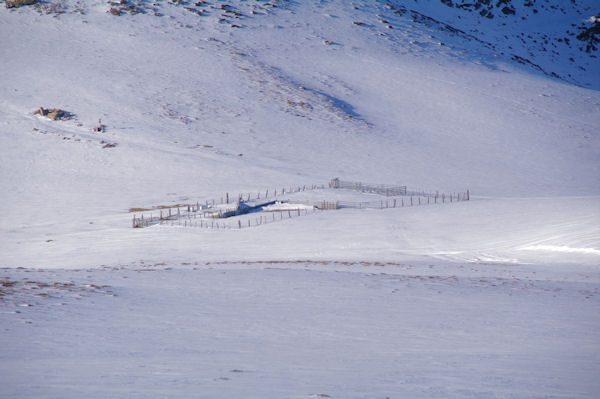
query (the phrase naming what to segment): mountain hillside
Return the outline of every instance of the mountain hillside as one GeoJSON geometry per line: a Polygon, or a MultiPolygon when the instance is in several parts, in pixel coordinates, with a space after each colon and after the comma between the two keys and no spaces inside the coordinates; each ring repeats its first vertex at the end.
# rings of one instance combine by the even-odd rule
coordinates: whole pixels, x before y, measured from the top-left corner
{"type": "Polygon", "coordinates": [[[396,7],[400,10],[407,10],[404,5],[409,5],[414,20],[428,25],[447,24],[446,28],[451,30],[456,29],[456,34],[464,34],[482,42],[501,56],[530,67],[548,75],[582,86],[598,89],[600,82],[600,66],[598,46],[600,39],[600,23],[598,19],[600,11],[594,1],[563,1],[537,0],[515,1],[510,0],[494,1],[479,0],[475,1],[454,0],[440,1],[447,7],[440,7],[439,2],[425,2],[416,0],[405,2],[390,2],[388,7],[396,7]]]}
{"type": "Polygon", "coordinates": [[[600,397],[600,76],[598,57],[598,1],[586,0],[384,0],[226,0],[5,0],[0,15],[0,398],[264,398],[593,399],[600,397]]]}
{"type": "MultiPolygon", "coordinates": [[[[118,235],[133,238],[129,209],[202,202],[232,193],[256,192],[270,188],[327,183],[331,178],[405,186],[414,191],[469,192],[482,198],[576,197],[598,195],[600,147],[596,130],[600,100],[594,81],[597,68],[596,50],[586,50],[577,38],[559,42],[566,23],[589,24],[593,2],[511,4],[409,1],[405,2],[171,1],[69,1],[63,0],[1,9],[2,63],[2,184],[3,200],[9,207],[3,223],[3,235],[14,249],[4,261],[9,265],[32,264],[28,254],[45,254],[38,262],[89,262],[75,255],[75,236],[99,244],[99,235],[125,243],[118,235]],[[69,118],[52,120],[51,109],[62,109],[69,118]],[[545,34],[549,44],[538,43],[545,34]]],[[[128,259],[127,246],[110,251],[119,259],[128,259]]],[[[572,200],[584,220],[596,205],[579,208],[572,200]]],[[[180,234],[193,240],[193,232],[167,234],[174,240],[180,234]]],[[[364,224],[374,220],[361,213],[364,224]]],[[[388,223],[374,229],[384,232],[388,223]]],[[[98,246],[101,254],[109,247],[98,246]]]]}

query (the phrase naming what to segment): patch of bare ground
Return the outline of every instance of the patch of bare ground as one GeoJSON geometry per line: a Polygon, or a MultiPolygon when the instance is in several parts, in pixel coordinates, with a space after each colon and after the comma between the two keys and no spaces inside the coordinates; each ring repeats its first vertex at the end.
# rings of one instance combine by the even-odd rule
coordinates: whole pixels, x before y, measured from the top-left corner
{"type": "Polygon", "coordinates": [[[264,261],[233,261],[207,262],[206,266],[215,265],[242,264],[245,265],[279,265],[283,264],[304,265],[321,265],[348,266],[381,267],[391,266],[392,267],[404,267],[408,266],[407,264],[392,262],[380,262],[376,261],[372,262],[366,261],[329,261],[307,260],[266,260],[264,261]]]}
{"type": "Polygon", "coordinates": [[[183,207],[187,207],[187,204],[175,204],[171,205],[159,205],[153,206],[150,208],[139,207],[135,207],[129,208],[128,212],[131,213],[149,211],[156,210],[169,209],[173,209],[183,207]]]}
{"type": "Polygon", "coordinates": [[[32,306],[36,301],[54,298],[77,298],[88,297],[94,295],[102,295],[117,296],[108,285],[85,284],[78,284],[72,281],[64,282],[48,282],[33,280],[28,278],[24,278],[17,280],[13,280],[6,277],[0,277],[0,304],[13,304],[17,303],[23,306],[32,306]]]}
{"type": "MultiPolygon", "coordinates": [[[[264,270],[289,270],[289,266],[309,266],[355,267],[376,268],[373,273],[402,284],[406,287],[416,285],[428,287],[434,290],[443,287],[452,287],[458,289],[470,288],[490,290],[499,293],[510,295],[519,291],[526,291],[533,294],[557,296],[570,295],[575,291],[577,296],[582,296],[586,299],[598,299],[600,295],[600,287],[593,284],[586,284],[574,290],[572,283],[533,278],[522,276],[505,277],[493,276],[483,276],[479,277],[471,276],[438,274],[434,272],[428,274],[435,265],[428,265],[424,274],[416,274],[408,272],[419,270],[419,268],[406,263],[370,261],[331,261],[309,260],[265,260],[261,261],[230,261],[206,262],[204,266],[235,265],[264,265],[264,270]],[[401,273],[385,273],[386,268],[404,269],[401,273]]],[[[498,264],[490,264],[494,266],[502,266],[498,264]]],[[[513,263],[505,266],[515,266],[513,263]]],[[[398,288],[392,292],[399,292],[398,288]]]]}

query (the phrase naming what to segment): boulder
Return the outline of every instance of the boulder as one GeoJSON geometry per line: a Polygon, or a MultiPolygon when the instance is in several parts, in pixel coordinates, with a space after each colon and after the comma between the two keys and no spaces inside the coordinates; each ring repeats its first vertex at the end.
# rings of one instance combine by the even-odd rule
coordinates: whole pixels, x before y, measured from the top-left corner
{"type": "Polygon", "coordinates": [[[74,115],[69,112],[59,109],[46,109],[42,107],[41,107],[33,114],[38,114],[38,115],[46,117],[53,120],[65,120],[72,119],[74,115]]]}
{"type": "Polygon", "coordinates": [[[6,0],[5,2],[6,8],[17,8],[24,5],[30,5],[34,4],[38,2],[38,0],[6,0]]]}

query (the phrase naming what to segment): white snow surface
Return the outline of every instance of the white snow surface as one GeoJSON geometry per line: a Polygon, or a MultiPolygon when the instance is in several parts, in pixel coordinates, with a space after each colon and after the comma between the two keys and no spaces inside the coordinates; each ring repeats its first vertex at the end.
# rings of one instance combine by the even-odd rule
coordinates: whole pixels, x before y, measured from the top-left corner
{"type": "MultiPolygon", "coordinates": [[[[592,398],[600,396],[600,319],[598,315],[600,248],[600,72],[598,59],[559,44],[551,55],[516,38],[520,33],[557,35],[567,25],[589,20],[594,1],[578,1],[558,17],[547,8],[523,21],[503,17],[485,21],[435,2],[319,1],[142,2],[146,13],[111,16],[106,0],[64,1],[0,11],[0,197],[4,209],[0,229],[0,325],[0,397],[197,397],[300,398],[304,397],[519,398],[592,398]],[[451,193],[471,191],[470,201],[395,208],[321,211],[245,229],[210,229],[164,224],[133,230],[131,208],[149,209],[156,216],[158,208],[296,187],[326,184],[331,178],[405,186],[410,190],[451,193]],[[459,34],[393,11],[402,5],[469,33],[459,34]],[[71,120],[54,121],[34,114],[39,107],[63,109],[75,115],[71,120]],[[512,55],[526,56],[561,79],[514,61],[512,55]],[[92,132],[99,119],[107,126],[104,133],[92,132]]],[[[363,201],[364,194],[342,190],[308,190],[295,196],[305,201],[363,201]]]]}
{"type": "Polygon", "coordinates": [[[1,272],[17,282],[18,294],[8,297],[1,308],[0,388],[4,397],[19,398],[135,398],[158,397],[189,398],[309,398],[314,397],[349,398],[595,398],[600,390],[598,379],[600,334],[598,274],[595,267],[566,267],[553,269],[546,266],[426,263],[358,264],[288,263],[154,265],[140,262],[125,268],[66,270],[9,269],[1,272]]]}
{"type": "MultiPolygon", "coordinates": [[[[225,24],[217,21],[225,14],[217,3],[199,8],[209,10],[202,18],[182,7],[159,2],[161,18],[149,13],[116,17],[107,13],[108,5],[101,0],[82,3],[83,14],[75,12],[77,1],[63,14],[39,14],[30,7],[2,11],[2,106],[0,185],[6,210],[1,227],[3,246],[1,264],[12,267],[81,267],[136,260],[156,254],[156,239],[173,246],[183,241],[176,232],[159,230],[132,231],[129,209],[224,198],[225,193],[242,193],[307,184],[323,184],[336,175],[344,179],[409,186],[413,190],[463,191],[469,188],[475,197],[485,197],[485,203],[468,207],[458,219],[455,206],[426,211],[427,222],[407,234],[439,230],[436,224],[453,225],[452,234],[435,234],[440,247],[427,247],[434,252],[445,251],[457,233],[473,252],[465,257],[478,258],[483,247],[495,247],[505,233],[513,237],[503,257],[525,261],[511,252],[534,241],[555,240],[548,244],[600,249],[597,226],[600,188],[598,125],[600,97],[597,91],[570,85],[499,57],[477,42],[439,31],[446,46],[438,45],[429,28],[397,15],[378,2],[363,2],[357,9],[340,2],[283,3],[276,8],[260,3],[234,3],[244,17],[225,24]],[[537,231],[502,229],[489,235],[489,224],[521,215],[537,220],[537,231]],[[40,107],[61,108],[77,115],[71,121],[52,121],[32,114],[40,107]],[[562,243],[560,227],[565,214],[584,222],[577,236],[589,242],[575,243],[569,229],[562,243]],[[387,29],[376,15],[395,20],[396,29],[387,29]],[[91,132],[100,117],[107,128],[104,134],[91,132]],[[101,141],[118,144],[115,148],[103,148],[101,141]]],[[[377,258],[391,258],[402,252],[421,252],[418,240],[415,247],[383,232],[406,229],[396,221],[418,216],[389,211],[390,217],[364,212],[352,216],[353,225],[369,227],[362,238],[340,237],[333,246],[305,249],[326,259],[339,256],[336,247],[377,247],[377,258]]],[[[306,230],[274,226],[250,232],[254,242],[266,242],[282,228],[290,242],[303,242],[306,230]]],[[[183,240],[195,242],[201,233],[205,256],[219,255],[226,234],[209,234],[187,231],[183,240]]],[[[322,231],[309,223],[324,223],[334,230],[337,223],[351,223],[342,215],[306,219],[308,231],[322,231]]],[[[258,255],[240,250],[240,256],[279,257],[260,248],[258,255]]],[[[175,255],[194,257],[199,253],[191,246],[175,255]]],[[[301,256],[282,246],[278,252],[301,256]]],[[[323,233],[328,244],[336,235],[323,233]]],[[[546,263],[549,251],[539,250],[546,263]]]]}

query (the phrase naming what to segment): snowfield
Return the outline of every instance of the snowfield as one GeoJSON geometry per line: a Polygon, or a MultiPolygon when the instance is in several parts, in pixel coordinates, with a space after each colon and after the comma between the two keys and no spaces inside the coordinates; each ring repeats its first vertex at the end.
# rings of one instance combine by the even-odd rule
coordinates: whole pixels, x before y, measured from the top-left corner
{"type": "Polygon", "coordinates": [[[22,289],[3,306],[1,378],[3,397],[177,397],[309,398],[314,397],[369,398],[401,397],[420,398],[594,398],[598,392],[599,284],[596,267],[565,267],[557,268],[479,264],[417,263],[398,264],[282,263],[176,265],[171,267],[141,263],[118,269],[56,270],[11,269],[1,271],[30,289],[22,289]],[[33,290],[39,283],[56,281],[73,284],[66,289],[50,288],[33,290]],[[34,296],[42,291],[50,293],[48,298],[34,296]]]}
{"type": "Polygon", "coordinates": [[[134,1],[123,2],[62,0],[0,10],[0,196],[3,206],[0,243],[0,396],[19,398],[141,397],[348,398],[595,398],[600,396],[600,317],[597,311],[600,291],[600,64],[594,43],[595,1],[504,3],[415,1],[134,1]],[[236,209],[234,203],[221,205],[222,199],[296,187],[325,186],[332,178],[407,187],[410,192],[471,193],[469,201],[364,209],[314,210],[313,201],[380,202],[386,197],[344,190],[309,190],[289,196],[290,201],[231,220],[225,229],[160,224],[132,229],[132,217],[189,204],[207,204],[213,199],[221,211],[236,209]],[[42,107],[67,111],[73,118],[57,121],[34,113],[42,107]]]}

